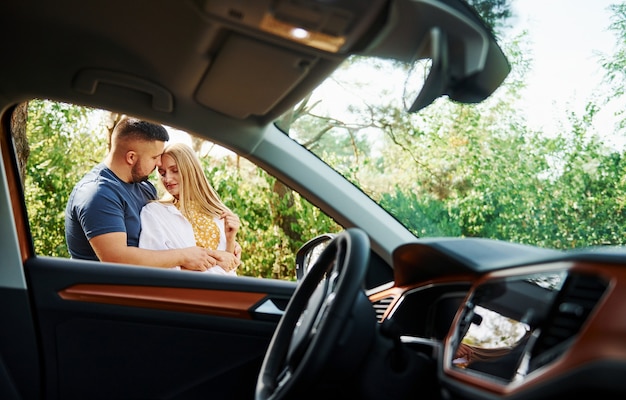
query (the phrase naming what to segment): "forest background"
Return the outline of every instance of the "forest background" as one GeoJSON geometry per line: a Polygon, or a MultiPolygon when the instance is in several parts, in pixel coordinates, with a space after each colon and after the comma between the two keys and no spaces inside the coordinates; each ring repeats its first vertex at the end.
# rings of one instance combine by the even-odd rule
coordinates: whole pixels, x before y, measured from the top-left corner
{"type": "MultiPolygon", "coordinates": [[[[602,245],[623,245],[626,241],[626,163],[623,150],[607,144],[605,137],[625,137],[626,117],[618,111],[612,132],[597,132],[593,127],[600,109],[624,101],[626,85],[626,3],[610,6],[612,17],[609,29],[614,33],[617,45],[615,53],[599,57],[608,90],[599,90],[586,104],[584,112],[567,111],[564,120],[550,132],[532,129],[517,108],[533,56],[524,47],[524,35],[501,44],[512,66],[512,73],[494,95],[478,105],[460,105],[442,98],[416,115],[406,115],[398,105],[369,104],[363,109],[351,109],[361,122],[348,124],[319,113],[318,102],[309,97],[277,122],[294,138],[347,177],[420,237],[439,236],[485,237],[560,249],[602,245]],[[376,146],[360,132],[374,128],[381,133],[376,146]],[[380,171],[397,171],[382,176],[380,171]]],[[[242,225],[238,238],[244,250],[239,275],[284,279],[295,279],[295,253],[301,245],[318,234],[342,230],[334,221],[290,189],[248,161],[235,155],[210,156],[213,144],[192,137],[192,145],[201,158],[205,172],[225,203],[241,217],[242,225]]],[[[28,217],[40,229],[32,232],[36,254],[69,258],[64,237],[64,208],[74,184],[106,155],[109,133],[117,115],[67,104],[40,100],[27,103],[27,139],[24,187],[28,217]]],[[[512,11],[508,0],[477,0],[472,2],[497,34],[506,27],[512,11]]],[[[345,70],[365,64],[368,68],[388,68],[382,62],[354,57],[346,65],[345,70]]],[[[345,71],[338,71],[339,80],[345,71]]]]}

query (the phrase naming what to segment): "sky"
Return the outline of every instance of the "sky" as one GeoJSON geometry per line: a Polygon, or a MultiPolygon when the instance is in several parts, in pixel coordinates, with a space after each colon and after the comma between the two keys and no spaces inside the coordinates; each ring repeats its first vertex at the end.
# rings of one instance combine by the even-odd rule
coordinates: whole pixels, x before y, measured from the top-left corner
{"type": "MultiPolygon", "coordinates": [[[[606,8],[619,0],[513,0],[513,7],[520,24],[528,27],[530,34],[530,43],[533,53],[533,68],[530,74],[526,100],[529,113],[529,123],[534,127],[551,127],[554,123],[554,116],[558,114],[564,105],[570,104],[578,111],[582,111],[586,100],[590,99],[597,84],[602,79],[602,71],[596,53],[612,54],[617,39],[608,29],[611,14],[606,8]]],[[[607,111],[605,118],[609,118],[611,113],[607,111]]]]}

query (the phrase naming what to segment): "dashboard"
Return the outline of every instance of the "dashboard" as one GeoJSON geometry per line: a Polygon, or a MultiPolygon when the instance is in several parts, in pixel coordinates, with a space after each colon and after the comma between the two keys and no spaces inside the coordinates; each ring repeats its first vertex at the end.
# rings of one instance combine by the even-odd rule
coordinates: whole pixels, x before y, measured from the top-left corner
{"type": "Polygon", "coordinates": [[[626,315],[623,311],[626,301],[626,251],[616,248],[569,252],[547,250],[480,239],[466,242],[461,238],[449,241],[411,244],[398,249],[395,255],[395,285],[370,296],[381,322],[394,325],[404,342],[417,351],[426,352],[436,360],[442,391],[450,399],[496,399],[504,397],[514,399],[549,398],[553,396],[578,395],[612,398],[626,391],[626,315]]]}

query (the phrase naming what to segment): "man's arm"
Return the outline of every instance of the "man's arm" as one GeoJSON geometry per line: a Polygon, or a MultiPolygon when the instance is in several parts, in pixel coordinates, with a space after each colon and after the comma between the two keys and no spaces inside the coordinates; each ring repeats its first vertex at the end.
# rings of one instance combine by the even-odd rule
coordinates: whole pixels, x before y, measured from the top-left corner
{"type": "Polygon", "coordinates": [[[178,249],[162,250],[149,250],[131,246],[127,246],[127,237],[125,232],[114,232],[97,236],[91,239],[90,243],[99,259],[104,262],[121,263],[166,268],[180,266],[191,270],[204,271],[216,265],[217,261],[206,249],[196,246],[178,249]]]}

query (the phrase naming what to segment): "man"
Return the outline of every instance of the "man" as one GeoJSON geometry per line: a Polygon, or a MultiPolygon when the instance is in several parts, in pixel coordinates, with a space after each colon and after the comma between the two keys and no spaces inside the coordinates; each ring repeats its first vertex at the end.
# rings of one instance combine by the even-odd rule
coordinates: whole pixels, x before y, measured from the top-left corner
{"type": "Polygon", "coordinates": [[[204,271],[214,266],[218,262],[240,264],[236,257],[226,261],[218,253],[197,246],[180,249],[162,250],[139,249],[138,244],[141,229],[140,222],[140,213],[143,206],[149,201],[156,199],[157,193],[156,189],[147,179],[160,163],[165,144],[169,139],[169,134],[163,126],[123,115],[115,127],[111,137],[111,147],[104,161],[96,166],[79,181],[72,191],[66,208],[65,219],[66,242],[72,258],[168,268],[178,266],[186,269],[204,271]]]}

